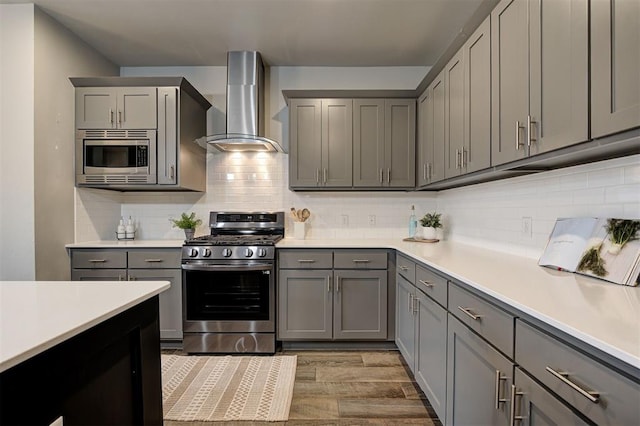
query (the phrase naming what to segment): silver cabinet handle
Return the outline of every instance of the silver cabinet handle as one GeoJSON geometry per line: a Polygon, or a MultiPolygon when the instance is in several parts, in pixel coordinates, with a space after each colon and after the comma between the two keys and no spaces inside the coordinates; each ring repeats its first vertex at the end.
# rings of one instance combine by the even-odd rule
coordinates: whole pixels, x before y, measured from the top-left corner
{"type": "Polygon", "coordinates": [[[316,183],[319,184],[319,170],[317,167],[316,172],[316,183]]]}
{"type": "Polygon", "coordinates": [[[468,316],[474,320],[478,321],[481,320],[482,315],[478,315],[472,312],[469,308],[458,306],[457,308],[468,316]]]}
{"type": "Polygon", "coordinates": [[[467,158],[466,160],[467,155],[467,151],[464,147],[462,148],[461,149],[461,168],[462,168],[466,167],[467,163],[467,158]]]}
{"type": "Polygon", "coordinates": [[[128,278],[128,281],[135,281],[136,279],[136,277],[130,275],[128,278]]]}
{"type": "Polygon", "coordinates": [[[419,309],[419,299],[418,297],[414,297],[413,300],[414,304],[413,302],[412,312],[415,316],[416,315],[419,309]]]}
{"type": "Polygon", "coordinates": [[[327,168],[323,168],[323,181],[326,185],[327,179],[327,168]]]}
{"type": "Polygon", "coordinates": [[[404,266],[399,266],[399,269],[404,271],[408,271],[408,267],[404,266]]]}
{"type": "Polygon", "coordinates": [[[331,276],[329,276],[331,275],[327,276],[327,292],[330,293],[331,291],[331,276]]]}
{"type": "Polygon", "coordinates": [[[387,170],[387,183],[390,183],[390,174],[391,172],[389,168],[387,170]]]}
{"type": "Polygon", "coordinates": [[[371,261],[367,259],[353,259],[352,261],[355,263],[368,263],[371,261]]]}
{"type": "Polygon", "coordinates": [[[521,122],[517,120],[515,123],[516,124],[515,129],[515,143],[516,151],[520,150],[520,147],[524,145],[520,140],[520,130],[524,128],[520,123],[521,122]]]}
{"type": "Polygon", "coordinates": [[[528,134],[527,141],[527,146],[529,146],[530,147],[532,142],[537,142],[537,138],[532,136],[533,131],[532,129],[532,125],[536,126],[537,122],[537,121],[532,120],[531,116],[529,114],[527,117],[527,136],[528,134]]]}
{"type": "Polygon", "coordinates": [[[427,180],[431,180],[432,176],[432,167],[431,163],[427,163],[427,180]]]}
{"type": "Polygon", "coordinates": [[[460,159],[460,150],[458,149],[456,149],[456,169],[460,169],[461,168],[460,159]]]}
{"type": "Polygon", "coordinates": [[[301,263],[314,263],[317,262],[313,259],[298,259],[298,262],[301,263]]]}
{"type": "Polygon", "coordinates": [[[170,179],[173,180],[175,179],[175,168],[172,164],[172,166],[170,166],[170,179]]]}
{"type": "Polygon", "coordinates": [[[433,288],[434,286],[433,284],[427,281],[423,280],[420,280],[418,281],[424,285],[429,288],[433,288]]]}
{"type": "Polygon", "coordinates": [[[409,293],[408,294],[408,311],[411,312],[412,312],[413,306],[413,294],[409,293]]]}
{"type": "Polygon", "coordinates": [[[112,125],[114,122],[113,110],[110,107],[109,110],[109,121],[112,125]]]}
{"type": "Polygon", "coordinates": [[[427,179],[427,163],[423,163],[423,180],[426,181],[427,179]]]}
{"type": "Polygon", "coordinates": [[[340,291],[341,278],[338,275],[336,278],[336,292],[339,293],[340,291]]]}
{"type": "Polygon", "coordinates": [[[599,403],[599,399],[600,393],[592,391],[588,391],[582,388],[568,378],[569,373],[565,372],[559,372],[555,370],[548,366],[546,366],[546,370],[551,374],[575,390],[583,396],[593,403],[599,403]]]}
{"type": "Polygon", "coordinates": [[[121,124],[122,124],[122,111],[120,110],[118,110],[118,123],[121,124]]]}
{"type": "Polygon", "coordinates": [[[118,281],[124,281],[124,279],[122,275],[119,275],[118,277],[118,281]]]}
{"type": "Polygon", "coordinates": [[[157,259],[153,258],[155,259],[145,259],[145,262],[154,263],[160,263],[164,261],[161,259],[157,259]]]}
{"type": "Polygon", "coordinates": [[[106,261],[106,259],[89,259],[88,262],[93,263],[105,263],[106,261]]]}
{"type": "Polygon", "coordinates": [[[504,398],[500,398],[500,391],[501,387],[500,385],[502,381],[506,381],[507,380],[507,376],[503,376],[499,370],[496,370],[495,375],[495,409],[498,410],[500,409],[500,404],[502,403],[506,403],[508,400],[504,398]]]}
{"type": "Polygon", "coordinates": [[[379,171],[380,172],[379,175],[379,179],[380,183],[383,183],[383,174],[384,172],[382,168],[380,168],[379,171]]]}
{"type": "Polygon", "coordinates": [[[515,426],[515,421],[522,421],[524,416],[516,415],[516,406],[517,408],[516,399],[517,396],[522,397],[525,393],[516,391],[516,386],[512,384],[511,389],[511,398],[510,417],[509,426],[515,426]]]}

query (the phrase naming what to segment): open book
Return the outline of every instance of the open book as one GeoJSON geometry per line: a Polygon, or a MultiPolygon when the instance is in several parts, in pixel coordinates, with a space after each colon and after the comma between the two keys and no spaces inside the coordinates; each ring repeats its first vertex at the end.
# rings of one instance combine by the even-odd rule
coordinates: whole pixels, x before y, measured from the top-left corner
{"type": "Polygon", "coordinates": [[[539,260],[538,265],[584,274],[619,284],[633,286],[638,285],[640,278],[640,220],[605,218],[590,218],[563,218],[557,220],[544,252],[539,260]]]}

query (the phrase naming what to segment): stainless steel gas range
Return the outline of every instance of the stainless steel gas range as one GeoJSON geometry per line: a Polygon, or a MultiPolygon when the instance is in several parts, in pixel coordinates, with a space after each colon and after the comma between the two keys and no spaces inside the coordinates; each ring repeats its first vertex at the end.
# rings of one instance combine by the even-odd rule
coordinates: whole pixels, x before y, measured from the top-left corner
{"type": "Polygon", "coordinates": [[[284,237],[284,212],[210,212],[211,234],[186,241],[182,249],[183,301],[183,349],[188,353],[275,353],[275,338],[276,311],[275,300],[275,243],[284,237]]]}

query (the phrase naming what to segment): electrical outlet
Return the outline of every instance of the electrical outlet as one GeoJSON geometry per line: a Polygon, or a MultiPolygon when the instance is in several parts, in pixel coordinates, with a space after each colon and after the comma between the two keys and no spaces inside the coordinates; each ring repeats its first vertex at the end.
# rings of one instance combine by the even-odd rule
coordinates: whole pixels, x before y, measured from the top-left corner
{"type": "Polygon", "coordinates": [[[521,232],[522,236],[528,238],[532,238],[532,218],[530,217],[522,217],[521,228],[521,232]]]}
{"type": "Polygon", "coordinates": [[[376,222],[376,216],[374,215],[370,215],[368,216],[369,220],[369,225],[371,226],[375,226],[376,222]]]}
{"type": "Polygon", "coordinates": [[[345,227],[349,225],[349,216],[345,214],[344,214],[342,215],[341,216],[341,225],[345,227]]]}

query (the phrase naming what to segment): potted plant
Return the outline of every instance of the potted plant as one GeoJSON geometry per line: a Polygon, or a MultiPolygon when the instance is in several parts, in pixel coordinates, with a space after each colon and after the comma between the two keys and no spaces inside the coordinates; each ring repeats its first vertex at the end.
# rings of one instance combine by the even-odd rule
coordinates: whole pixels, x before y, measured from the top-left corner
{"type": "Polygon", "coordinates": [[[170,219],[173,224],[173,226],[184,230],[186,239],[188,240],[194,238],[195,228],[202,223],[202,220],[196,218],[195,212],[193,212],[189,215],[183,212],[179,219],[170,219]]]}
{"type": "Polygon", "coordinates": [[[429,240],[433,240],[437,239],[437,233],[436,229],[442,227],[441,218],[441,213],[432,212],[434,213],[427,213],[420,219],[420,223],[422,227],[422,234],[423,238],[429,240]]]}

